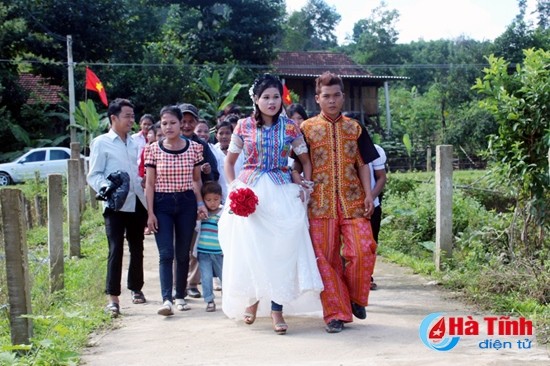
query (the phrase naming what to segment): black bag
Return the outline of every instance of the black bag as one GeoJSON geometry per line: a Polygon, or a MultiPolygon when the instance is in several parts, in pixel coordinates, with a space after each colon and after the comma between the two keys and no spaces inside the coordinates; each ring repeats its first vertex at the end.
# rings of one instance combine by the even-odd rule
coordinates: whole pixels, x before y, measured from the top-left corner
{"type": "Polygon", "coordinates": [[[109,184],[107,186],[101,187],[95,198],[98,200],[106,201],[108,208],[118,212],[123,206],[128,195],[130,186],[130,178],[127,172],[118,170],[108,175],[109,184]]]}

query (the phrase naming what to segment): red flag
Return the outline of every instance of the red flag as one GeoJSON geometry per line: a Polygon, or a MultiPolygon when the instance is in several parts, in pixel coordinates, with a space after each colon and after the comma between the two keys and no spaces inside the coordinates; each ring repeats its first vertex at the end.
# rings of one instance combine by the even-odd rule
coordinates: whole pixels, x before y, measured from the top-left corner
{"type": "Polygon", "coordinates": [[[107,106],[108,106],[107,96],[104,88],[102,83],[97,76],[92,70],[87,67],[86,68],[86,89],[89,90],[94,91],[98,93],[102,102],[107,106]]]}
{"type": "Polygon", "coordinates": [[[286,84],[283,84],[283,93],[282,97],[284,105],[288,105],[292,104],[292,98],[288,88],[287,89],[286,84]]]}

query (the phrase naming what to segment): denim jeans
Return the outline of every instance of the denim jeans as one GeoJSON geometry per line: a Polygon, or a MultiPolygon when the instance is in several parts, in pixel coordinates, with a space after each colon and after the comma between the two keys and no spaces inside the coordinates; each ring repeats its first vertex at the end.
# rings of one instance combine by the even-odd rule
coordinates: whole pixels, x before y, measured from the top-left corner
{"type": "Polygon", "coordinates": [[[125,235],[128,243],[130,256],[129,261],[127,280],[127,288],[133,291],[139,291],[142,289],[144,282],[143,270],[144,230],[147,220],[147,211],[139,199],[136,199],[136,205],[135,212],[128,212],[116,211],[106,208],[103,214],[105,224],[105,228],[109,249],[107,264],[106,286],[105,293],[109,295],[118,296],[121,294],[121,285],[122,269],[124,250],[124,239],[125,235]]]}
{"type": "Polygon", "coordinates": [[[193,190],[187,190],[189,191],[169,193],[155,192],[154,197],[154,212],[158,222],[158,229],[155,237],[159,253],[159,271],[161,287],[161,293],[163,302],[167,300],[172,301],[172,290],[174,281],[173,276],[173,264],[175,258],[176,264],[176,276],[175,280],[176,298],[183,299],[185,295],[189,265],[189,254],[190,246],[197,218],[197,202],[193,190]]]}
{"type": "Polygon", "coordinates": [[[272,301],[271,302],[271,310],[274,311],[282,311],[283,309],[283,305],[278,304],[272,301]]]}
{"type": "Polygon", "coordinates": [[[198,260],[204,300],[206,303],[213,301],[214,297],[213,290],[213,277],[217,277],[222,280],[223,254],[214,254],[204,253],[198,252],[198,260]]]}

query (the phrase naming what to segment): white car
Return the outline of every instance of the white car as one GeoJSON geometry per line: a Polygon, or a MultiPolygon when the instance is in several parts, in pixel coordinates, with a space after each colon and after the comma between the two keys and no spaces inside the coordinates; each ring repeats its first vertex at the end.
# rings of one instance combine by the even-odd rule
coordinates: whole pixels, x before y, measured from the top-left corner
{"type": "MultiPolygon", "coordinates": [[[[20,183],[26,180],[34,179],[36,170],[40,174],[40,178],[45,178],[50,174],[61,174],[66,175],[68,167],[68,159],[70,159],[71,149],[62,147],[46,147],[32,149],[12,162],[0,164],[0,186],[5,186],[11,184],[20,183]]],[[[81,155],[82,159],[85,156],[81,155]]]]}

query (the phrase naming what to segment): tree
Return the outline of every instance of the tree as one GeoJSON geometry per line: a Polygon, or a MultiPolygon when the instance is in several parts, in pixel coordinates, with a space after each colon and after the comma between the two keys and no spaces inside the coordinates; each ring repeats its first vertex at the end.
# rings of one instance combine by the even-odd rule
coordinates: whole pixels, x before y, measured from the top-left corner
{"type": "Polygon", "coordinates": [[[291,14],[285,27],[285,33],[281,43],[282,50],[295,51],[326,50],[338,45],[335,33],[335,28],[342,18],[336,11],[334,7],[330,6],[323,0],[309,0],[301,10],[291,14]]]}
{"type": "Polygon", "coordinates": [[[550,12],[550,6],[548,1],[540,0],[536,11],[539,17],[538,28],[535,29],[532,23],[526,21],[525,16],[527,7],[526,0],[518,0],[519,12],[503,34],[494,40],[494,53],[497,57],[501,57],[514,64],[521,63],[524,57],[523,50],[530,48],[535,48],[548,49],[550,46],[550,29],[548,29],[548,16],[550,12]]]}
{"type": "Polygon", "coordinates": [[[228,62],[235,61],[241,63],[259,65],[268,65],[275,56],[274,47],[279,41],[282,34],[282,25],[284,18],[284,0],[230,0],[222,2],[210,0],[206,1],[187,1],[186,6],[182,5],[182,11],[189,12],[188,19],[188,27],[184,30],[192,59],[201,64],[205,62],[218,63],[222,64],[228,62]]]}
{"type": "Polygon", "coordinates": [[[281,41],[280,48],[285,51],[305,51],[311,37],[307,35],[304,31],[304,19],[303,15],[301,11],[293,11],[290,15],[287,21],[283,26],[284,31],[284,35],[281,41]]]}
{"type": "Polygon", "coordinates": [[[399,18],[399,13],[396,9],[388,10],[386,4],[383,0],[379,6],[373,9],[369,18],[359,20],[354,26],[352,38],[352,51],[354,60],[361,64],[370,64],[374,65],[391,64],[395,64],[399,62],[396,57],[395,48],[399,33],[395,28],[397,22],[399,18]]]}
{"type": "Polygon", "coordinates": [[[477,80],[474,88],[486,98],[481,101],[481,106],[493,115],[498,125],[498,132],[490,137],[487,154],[491,161],[491,170],[496,179],[505,180],[500,182],[500,186],[509,187],[510,192],[516,199],[515,213],[508,232],[508,238],[511,258],[521,253],[533,259],[547,260],[550,249],[549,240],[544,236],[550,227],[550,215],[548,203],[550,200],[547,154],[550,144],[549,118],[550,94],[550,70],[548,66],[550,59],[550,51],[529,49],[524,51],[524,61],[522,65],[517,65],[516,70],[513,74],[509,74],[509,61],[491,55],[488,59],[490,66],[483,71],[485,75],[477,80]]]}

